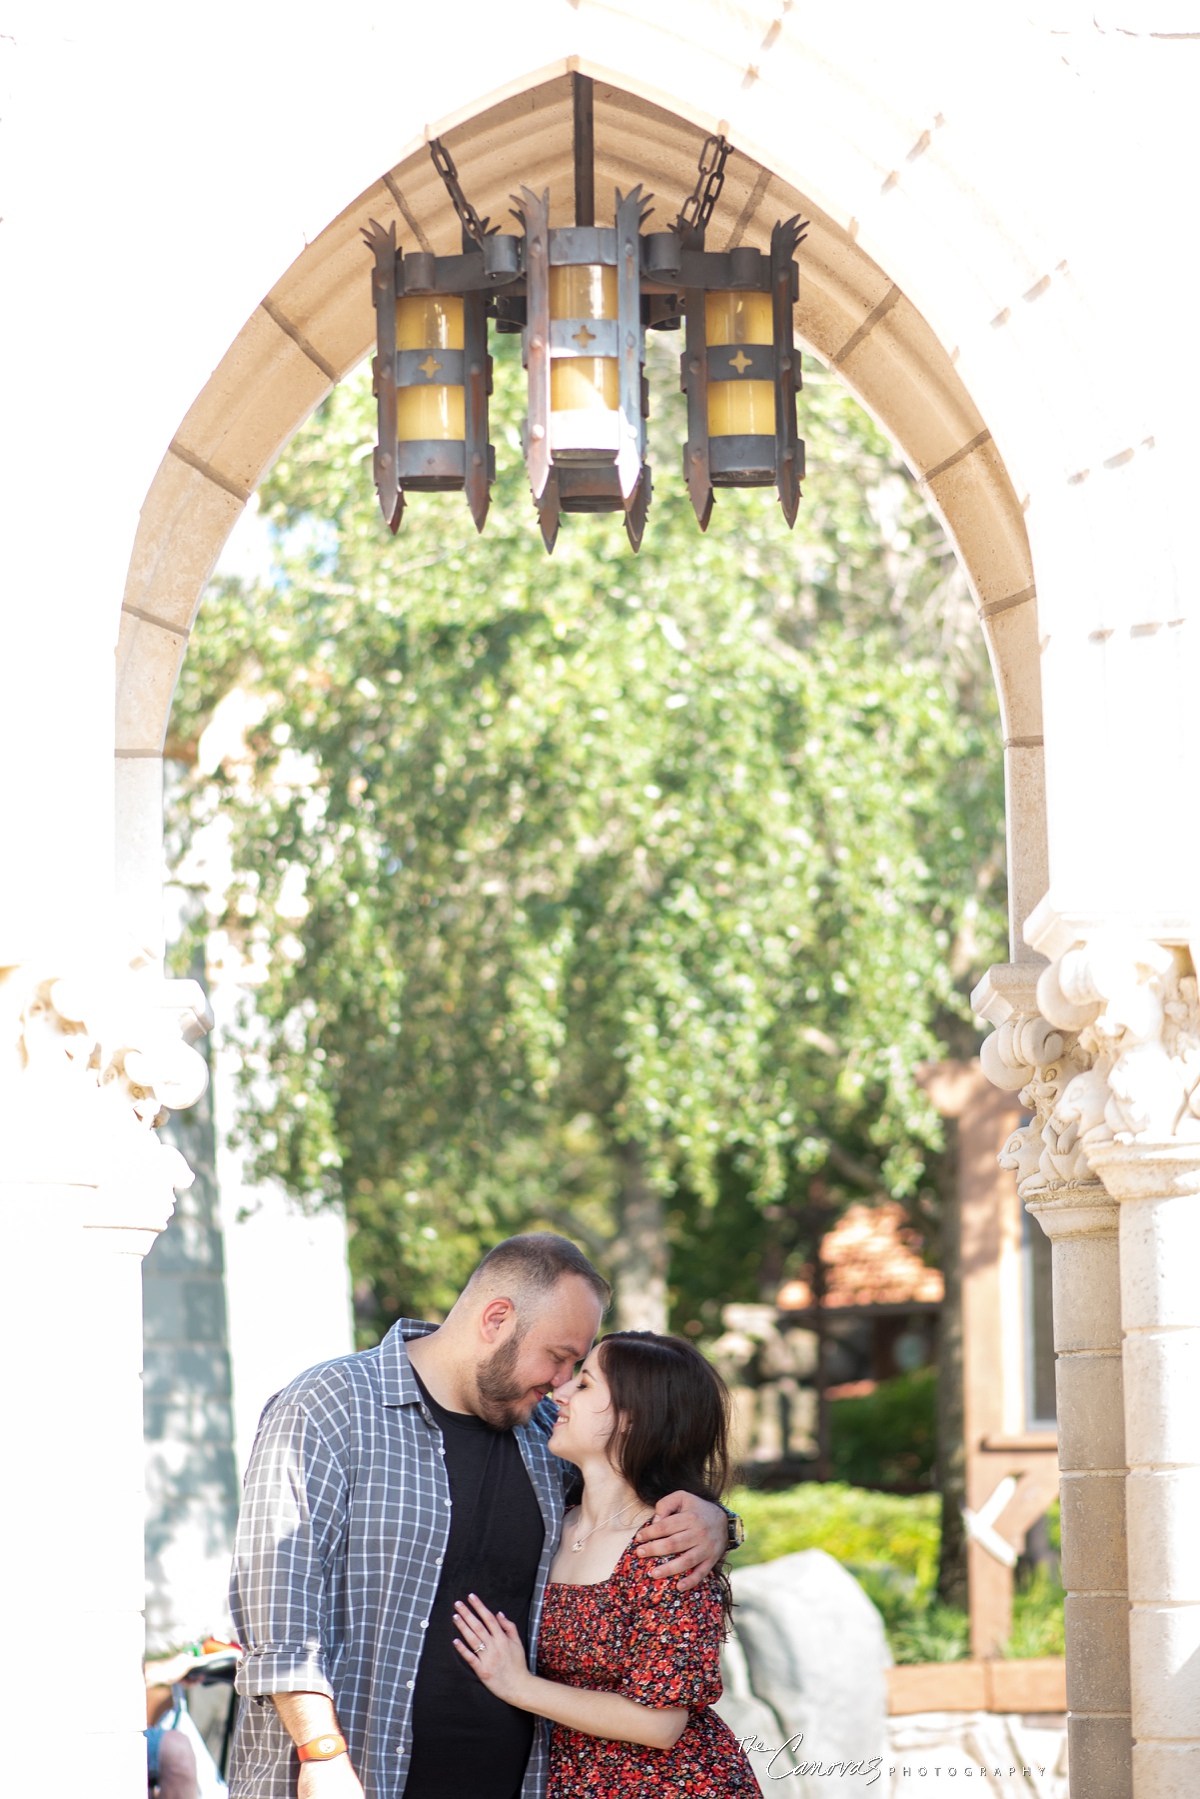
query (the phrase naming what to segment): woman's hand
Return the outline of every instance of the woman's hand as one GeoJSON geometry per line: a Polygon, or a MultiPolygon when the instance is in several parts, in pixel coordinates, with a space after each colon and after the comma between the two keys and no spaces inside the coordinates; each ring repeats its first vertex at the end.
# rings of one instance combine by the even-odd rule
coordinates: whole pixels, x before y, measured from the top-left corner
{"type": "Polygon", "coordinates": [[[527,1664],[526,1653],[516,1626],[501,1613],[495,1615],[472,1593],[469,1606],[456,1601],[455,1622],[461,1638],[455,1640],[455,1647],[491,1692],[508,1703],[519,1706],[532,1678],[527,1664]]]}

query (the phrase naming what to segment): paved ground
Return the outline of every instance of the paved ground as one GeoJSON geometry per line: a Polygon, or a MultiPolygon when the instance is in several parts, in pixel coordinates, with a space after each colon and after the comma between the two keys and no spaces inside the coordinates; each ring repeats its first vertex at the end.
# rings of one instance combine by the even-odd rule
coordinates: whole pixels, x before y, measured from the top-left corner
{"type": "Polygon", "coordinates": [[[887,1799],[948,1799],[948,1795],[972,1794],[981,1799],[1068,1799],[1065,1717],[976,1713],[923,1713],[889,1719],[889,1767],[893,1770],[887,1799]]]}

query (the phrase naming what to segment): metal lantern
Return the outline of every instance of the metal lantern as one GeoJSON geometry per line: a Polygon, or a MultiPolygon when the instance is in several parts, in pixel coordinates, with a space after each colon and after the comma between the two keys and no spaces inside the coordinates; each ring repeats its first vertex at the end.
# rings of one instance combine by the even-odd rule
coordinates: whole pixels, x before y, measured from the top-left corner
{"type": "Polygon", "coordinates": [[[775,225],[768,254],[748,244],[722,253],[705,250],[705,234],[722,187],[730,146],[722,136],[710,136],[702,150],[696,186],[670,230],[642,233],[652,196],[616,190],[613,225],[595,223],[593,83],[577,73],[572,78],[575,194],[574,225],[550,229],[550,194],[523,187],[514,200],[523,235],[502,234],[479,216],[463,193],[452,157],[438,139],[429,148],[462,225],[462,254],[442,257],[427,250],[401,253],[395,229],[372,222],[364,235],[374,257],[372,294],[378,323],[375,380],[379,425],[374,474],[384,516],[395,531],[409,491],[463,490],[479,530],[483,530],[494,472],[494,452],[488,441],[488,317],[499,331],[521,331],[528,386],[525,457],[544,542],[552,550],[563,512],[621,512],[634,550],[642,542],[651,494],[651,472],[646,460],[645,329],[687,328],[681,371],[689,411],[684,470],[699,524],[707,527],[716,488],[776,485],[789,527],[796,518],[805,459],[795,411],[801,360],[793,345],[792,309],[799,292],[795,252],[804,230],[797,218],[775,225]]]}
{"type": "Polygon", "coordinates": [[[516,198],[525,229],[526,321],[523,343],[529,394],[525,447],[531,485],[547,549],[554,546],[560,512],[622,511],[635,549],[640,542],[649,496],[643,405],[640,234],[644,203],[639,187],[626,197],[616,192],[614,228],[589,224],[550,230],[548,190],[539,197],[526,188],[516,198]]]}
{"type": "Polygon", "coordinates": [[[492,382],[492,364],[487,348],[487,309],[490,289],[516,280],[519,264],[516,238],[487,233],[487,224],[464,204],[463,254],[443,259],[424,251],[405,254],[397,248],[394,224],[386,231],[374,220],[363,234],[374,255],[373,290],[377,327],[377,354],[373,366],[379,430],[375,459],[375,480],[381,507],[394,533],[399,528],[406,491],[464,491],[478,530],[483,531],[495,472],[494,450],[488,440],[488,403],[492,382]]]}
{"type": "Polygon", "coordinates": [[[798,217],[774,227],[769,258],[753,247],[739,247],[719,257],[695,248],[681,252],[681,278],[699,275],[705,284],[688,285],[686,296],[686,347],[681,362],[681,380],[688,398],[688,437],[684,453],[684,474],[701,529],[707,528],[716,488],[776,485],[789,527],[795,523],[804,468],[804,446],[797,433],[796,394],[801,382],[800,355],[793,345],[792,307],[797,294],[798,271],[793,254],[803,232],[798,217]]]}

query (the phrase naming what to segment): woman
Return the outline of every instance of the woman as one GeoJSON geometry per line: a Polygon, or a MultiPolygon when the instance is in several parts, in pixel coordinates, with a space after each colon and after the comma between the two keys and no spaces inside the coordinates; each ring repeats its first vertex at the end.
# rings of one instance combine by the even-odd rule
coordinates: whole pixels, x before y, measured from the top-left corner
{"type": "Polygon", "coordinates": [[[698,1588],[680,1594],[674,1582],[651,1579],[651,1560],[634,1555],[634,1537],[664,1495],[680,1488],[717,1500],[727,1481],[728,1390],[697,1349],[682,1339],[645,1332],[619,1332],[606,1337],[590,1353],[576,1378],[556,1391],[559,1411],[549,1448],[581,1470],[582,1502],[567,1513],[551,1574],[540,1632],[537,1675],[529,1671],[517,1629],[501,1614],[492,1614],[474,1594],[456,1606],[457,1648],[492,1692],[512,1705],[552,1722],[548,1799],[611,1799],[685,1794],[691,1799],[758,1795],[758,1781],[734,1736],[710,1708],[720,1696],[719,1650],[728,1610],[728,1582],[714,1571],[698,1588]]]}

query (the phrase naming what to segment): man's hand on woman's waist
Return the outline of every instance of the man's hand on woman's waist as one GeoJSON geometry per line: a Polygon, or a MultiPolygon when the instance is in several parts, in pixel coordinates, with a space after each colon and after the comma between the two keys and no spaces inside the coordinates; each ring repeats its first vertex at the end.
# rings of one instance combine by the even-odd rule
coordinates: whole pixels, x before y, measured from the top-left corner
{"type": "Polygon", "coordinates": [[[636,1554],[642,1558],[668,1556],[674,1558],[650,1570],[653,1579],[676,1578],[679,1592],[688,1591],[698,1586],[726,1552],[728,1544],[728,1515],[721,1505],[678,1490],[658,1502],[654,1517],[636,1533],[636,1554]]]}

